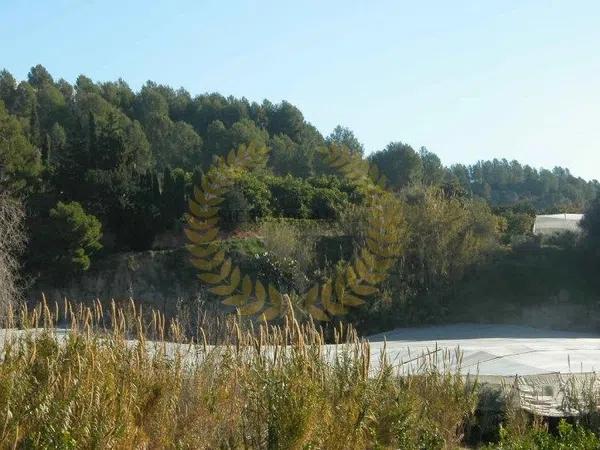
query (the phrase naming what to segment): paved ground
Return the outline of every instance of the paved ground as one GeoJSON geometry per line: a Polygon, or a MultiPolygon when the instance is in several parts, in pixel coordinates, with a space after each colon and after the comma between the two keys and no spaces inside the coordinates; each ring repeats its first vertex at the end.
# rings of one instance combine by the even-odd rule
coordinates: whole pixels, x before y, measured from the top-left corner
{"type": "MultiPolygon", "coordinates": [[[[435,364],[441,369],[447,368],[453,370],[460,367],[462,373],[497,376],[523,376],[556,373],[566,374],[571,373],[593,372],[600,369],[600,334],[545,330],[528,327],[505,325],[456,324],[449,325],[414,328],[402,328],[368,337],[371,344],[371,352],[372,368],[376,368],[380,359],[381,352],[385,345],[388,360],[401,370],[416,370],[424,364],[435,364]]],[[[0,344],[6,335],[21,334],[15,330],[0,330],[0,344]]],[[[167,344],[168,352],[174,351],[178,344],[167,344]]],[[[185,345],[185,350],[193,354],[197,351],[185,345]]],[[[56,330],[59,336],[64,337],[64,330],[56,330]]]]}
{"type": "MultiPolygon", "coordinates": [[[[399,329],[369,337],[371,352],[371,369],[375,374],[385,346],[387,358],[402,373],[419,371],[424,366],[442,371],[448,370],[454,373],[459,369],[462,375],[477,375],[479,381],[493,389],[500,389],[517,397],[521,408],[540,415],[558,417],[579,415],[581,411],[572,408],[565,400],[577,395],[582,401],[588,385],[598,386],[598,380],[594,372],[600,368],[600,334],[565,332],[506,325],[457,324],[441,326],[399,329]]],[[[182,350],[191,363],[203,354],[200,347],[147,342],[148,349],[152,351],[158,345],[165,348],[169,355],[182,350]]],[[[6,337],[23,334],[17,330],[0,330],[0,348],[6,337]]],[[[65,339],[65,330],[55,330],[59,339],[65,339]]],[[[336,351],[336,347],[328,346],[328,353],[331,357],[336,351]]],[[[137,341],[130,341],[131,346],[137,341]]]]}
{"type": "Polygon", "coordinates": [[[573,373],[590,372],[600,369],[600,334],[596,334],[545,330],[519,326],[503,325],[458,324],[452,325],[399,329],[369,337],[374,361],[384,344],[385,337],[388,357],[394,364],[404,368],[415,368],[424,361],[423,354],[428,354],[429,361],[439,363],[450,360],[453,367],[457,366],[456,349],[460,349],[462,356],[461,368],[463,373],[506,376],[517,375],[535,375],[551,373],[573,373]],[[438,355],[436,360],[431,355],[438,355]]]}

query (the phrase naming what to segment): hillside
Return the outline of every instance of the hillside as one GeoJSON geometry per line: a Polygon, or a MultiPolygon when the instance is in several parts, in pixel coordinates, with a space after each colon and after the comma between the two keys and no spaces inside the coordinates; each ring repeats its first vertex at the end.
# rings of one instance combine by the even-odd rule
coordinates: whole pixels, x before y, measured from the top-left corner
{"type": "MultiPolygon", "coordinates": [[[[381,150],[368,153],[352,131],[339,125],[326,137],[307,121],[300,110],[289,103],[255,102],[214,93],[192,96],[188,91],[148,82],[136,93],[123,80],[97,83],[82,75],[73,83],[54,79],[43,66],[33,66],[26,80],[18,82],[8,71],[0,72],[1,188],[24,202],[29,240],[23,259],[24,275],[32,283],[31,298],[45,291],[65,295],[91,296],[107,283],[123,287],[103,294],[113,296],[139,295],[144,300],[166,304],[207,295],[192,277],[184,288],[164,291],[158,301],[151,292],[170,271],[190,271],[183,260],[171,269],[143,255],[181,254],[187,200],[212,163],[243,144],[269,149],[268,165],[256,171],[240,173],[219,211],[224,243],[246,270],[287,290],[303,290],[310,282],[335,272],[336,263],[352,256],[354,246],[362,237],[360,225],[365,215],[365,192],[359,184],[335,174],[322,158],[331,148],[364,158],[377,167],[401,203],[403,252],[382,295],[352,319],[371,331],[395,324],[384,318],[403,323],[435,322],[449,317],[452,300],[465,275],[523,244],[536,241],[530,233],[536,212],[582,212],[600,190],[599,183],[576,178],[566,168],[538,169],[505,160],[480,161],[472,165],[444,166],[435,154],[394,141],[381,150]],[[145,282],[127,280],[126,270],[113,274],[116,267],[126,267],[129,261],[144,260],[145,282]]],[[[557,294],[549,291],[540,301],[557,294]]]]}

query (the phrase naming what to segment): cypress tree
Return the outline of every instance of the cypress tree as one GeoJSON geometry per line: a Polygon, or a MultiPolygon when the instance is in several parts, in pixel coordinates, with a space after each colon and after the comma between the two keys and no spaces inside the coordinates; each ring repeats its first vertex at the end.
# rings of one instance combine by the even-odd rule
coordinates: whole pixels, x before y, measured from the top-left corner
{"type": "Polygon", "coordinates": [[[175,206],[174,187],[174,183],[171,167],[165,167],[163,174],[163,182],[161,200],[161,210],[162,222],[165,229],[171,228],[174,218],[175,212],[174,208],[175,206]]]}
{"type": "Polygon", "coordinates": [[[42,158],[44,163],[48,166],[50,166],[51,160],[51,156],[52,144],[51,139],[48,133],[45,133],[45,138],[42,144],[42,158]]]}
{"type": "Polygon", "coordinates": [[[180,169],[174,171],[174,197],[175,201],[174,214],[174,219],[176,220],[182,217],[185,212],[187,208],[186,196],[186,192],[185,173],[180,169]]]}
{"type": "Polygon", "coordinates": [[[92,158],[97,158],[97,128],[96,124],[95,115],[90,111],[88,114],[88,129],[87,144],[86,166],[91,168],[92,158]]]}
{"type": "Polygon", "coordinates": [[[34,97],[31,104],[30,127],[30,139],[33,144],[39,147],[41,143],[40,140],[40,126],[39,119],[37,102],[34,97]]]}

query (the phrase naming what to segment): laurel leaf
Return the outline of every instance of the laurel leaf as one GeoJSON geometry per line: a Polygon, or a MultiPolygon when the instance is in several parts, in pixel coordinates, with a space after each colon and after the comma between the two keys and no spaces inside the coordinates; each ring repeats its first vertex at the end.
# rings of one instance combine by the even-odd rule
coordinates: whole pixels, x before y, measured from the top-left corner
{"type": "Polygon", "coordinates": [[[233,165],[235,161],[235,152],[236,151],[232,150],[227,154],[226,160],[228,165],[233,165]]]}
{"type": "Polygon", "coordinates": [[[315,306],[311,305],[310,304],[307,308],[307,312],[315,319],[319,321],[330,321],[330,320],[326,313],[321,309],[315,306]]]}
{"type": "Polygon", "coordinates": [[[242,306],[247,301],[247,297],[243,296],[245,295],[237,294],[239,295],[234,295],[229,297],[222,301],[223,304],[231,306],[242,306]]]}
{"type": "Polygon", "coordinates": [[[350,163],[350,159],[349,155],[344,153],[345,154],[340,154],[337,158],[329,163],[330,166],[334,168],[339,168],[346,165],[350,163]]]}
{"type": "Polygon", "coordinates": [[[242,292],[247,298],[250,297],[252,290],[253,284],[251,278],[247,275],[245,275],[242,282],[242,292]]]}
{"type": "Polygon", "coordinates": [[[367,230],[367,236],[373,240],[380,243],[385,240],[385,236],[386,232],[380,224],[375,225],[377,226],[371,225],[367,230]]]}
{"type": "Polygon", "coordinates": [[[321,299],[323,303],[324,304],[329,303],[331,300],[331,295],[332,291],[331,286],[331,282],[327,281],[323,286],[321,293],[321,299]]]}
{"type": "Polygon", "coordinates": [[[369,166],[369,175],[373,180],[377,180],[379,177],[379,170],[377,166],[378,165],[372,164],[370,165],[369,166]]]}
{"type": "Polygon", "coordinates": [[[225,277],[220,274],[208,273],[203,273],[198,275],[199,279],[210,284],[216,284],[222,282],[225,277]]]}
{"type": "Polygon", "coordinates": [[[370,266],[370,267],[374,265],[375,263],[375,257],[369,252],[368,248],[364,247],[361,250],[360,255],[364,261],[366,265],[370,266]]]}
{"type": "Polygon", "coordinates": [[[366,303],[365,301],[353,295],[349,294],[345,294],[343,298],[342,304],[344,305],[353,306],[359,306],[366,303]]]}
{"type": "Polygon", "coordinates": [[[209,289],[209,291],[217,295],[222,296],[228,296],[232,294],[235,290],[237,286],[227,285],[220,285],[209,289]]]}
{"type": "Polygon", "coordinates": [[[345,282],[344,278],[342,274],[338,274],[335,281],[335,290],[336,298],[337,298],[339,302],[344,296],[345,286],[345,282]]]}
{"type": "Polygon", "coordinates": [[[212,194],[208,194],[199,189],[195,185],[193,189],[195,201],[199,204],[205,206],[214,206],[218,205],[224,201],[224,198],[212,194]]]}
{"type": "Polygon", "coordinates": [[[396,262],[396,258],[377,258],[376,262],[374,264],[374,269],[379,272],[383,273],[388,271],[393,267],[396,262]]]}
{"type": "Polygon", "coordinates": [[[208,271],[212,269],[214,265],[211,261],[200,259],[193,258],[190,260],[193,266],[199,269],[204,271],[208,271]]]}
{"type": "Polygon", "coordinates": [[[356,162],[355,158],[354,160],[350,155],[345,155],[344,157],[346,161],[346,163],[339,166],[338,165],[338,169],[342,174],[349,173],[355,171],[356,167],[357,167],[356,162]]]}
{"type": "Polygon", "coordinates": [[[355,272],[351,265],[348,265],[346,269],[346,275],[347,283],[350,284],[355,284],[357,280],[357,277],[355,272]]]}
{"type": "Polygon", "coordinates": [[[217,253],[217,254],[213,256],[212,260],[213,264],[217,265],[224,261],[225,253],[225,252],[226,251],[222,250],[217,253]]]}
{"type": "Polygon", "coordinates": [[[355,261],[355,266],[360,275],[361,279],[366,281],[371,284],[377,284],[383,282],[387,277],[387,273],[379,273],[373,272],[369,270],[361,259],[357,258],[355,261]]]}
{"type": "Polygon", "coordinates": [[[363,177],[363,174],[359,172],[361,171],[355,170],[351,170],[353,171],[350,171],[345,175],[347,179],[352,180],[350,181],[355,181],[363,177]]]}
{"type": "Polygon", "coordinates": [[[367,238],[366,241],[367,247],[371,253],[372,253],[379,256],[380,247],[378,243],[376,241],[367,238]]]}
{"type": "Polygon", "coordinates": [[[257,313],[262,309],[264,305],[264,301],[262,301],[256,300],[258,301],[251,302],[239,308],[239,313],[242,315],[252,315],[257,313]]]}
{"type": "MultiPolygon", "coordinates": [[[[369,179],[380,182],[385,179],[376,167],[343,149],[333,146],[324,156],[326,162],[348,180],[359,183],[371,197],[372,212],[368,220],[366,246],[346,269],[334,279],[322,284],[317,283],[304,294],[304,305],[308,313],[317,320],[328,321],[331,315],[347,314],[347,307],[358,306],[366,302],[361,298],[380,292],[374,285],[384,280],[400,252],[396,231],[402,219],[401,211],[390,207],[385,201],[387,195],[371,185],[365,184],[369,179]],[[320,293],[321,305],[316,306],[320,293]]],[[[201,270],[213,270],[225,259],[225,252],[217,245],[211,245],[218,237],[218,205],[222,203],[224,194],[231,188],[240,170],[250,170],[265,163],[268,153],[268,147],[252,145],[243,145],[229,152],[225,158],[217,158],[207,174],[202,176],[199,187],[194,187],[193,198],[189,200],[190,213],[186,233],[193,243],[210,245],[187,245],[188,250],[195,258],[191,262],[201,270]]],[[[205,273],[198,275],[202,280],[215,285],[209,291],[227,298],[222,302],[238,307],[241,315],[257,314],[265,320],[272,320],[282,315],[283,298],[280,292],[270,283],[267,288],[257,279],[254,283],[248,275],[242,275],[238,266],[232,268],[231,258],[221,264],[219,273],[205,273]],[[270,305],[263,312],[268,291],[270,305]],[[253,290],[256,300],[248,302],[253,290]]]]}
{"type": "Polygon", "coordinates": [[[269,307],[262,312],[260,316],[263,320],[269,321],[273,320],[278,317],[281,313],[281,311],[279,307],[269,307]]]}
{"type": "Polygon", "coordinates": [[[319,289],[319,284],[317,283],[306,293],[305,304],[308,305],[313,305],[316,303],[318,295],[319,289]]]}
{"type": "Polygon", "coordinates": [[[219,230],[216,228],[210,229],[203,233],[203,234],[195,232],[187,228],[183,230],[190,241],[197,245],[204,244],[208,243],[214,240],[218,235],[219,230]]]}
{"type": "Polygon", "coordinates": [[[374,239],[366,238],[367,246],[372,253],[380,257],[385,258],[393,258],[397,256],[396,254],[397,252],[394,246],[384,246],[373,240],[374,239]]]}
{"type": "Polygon", "coordinates": [[[188,214],[187,220],[188,226],[192,229],[198,231],[205,230],[214,226],[219,222],[219,216],[203,220],[199,220],[188,214]]]}
{"type": "Polygon", "coordinates": [[[356,272],[361,279],[367,279],[369,276],[368,270],[362,260],[358,258],[356,258],[354,262],[354,267],[356,272]]]}
{"type": "Polygon", "coordinates": [[[270,283],[268,287],[269,295],[269,296],[271,303],[278,306],[282,304],[282,296],[278,290],[271,284],[270,283]]]}
{"type": "Polygon", "coordinates": [[[379,291],[376,287],[365,285],[355,284],[350,286],[352,291],[356,294],[360,296],[369,296],[379,292],[379,291]]]}
{"type": "Polygon", "coordinates": [[[214,216],[218,213],[219,209],[218,207],[204,207],[200,205],[191,199],[189,199],[188,202],[190,210],[194,216],[201,218],[210,218],[214,216]]]}
{"type": "Polygon", "coordinates": [[[388,274],[384,272],[382,273],[378,273],[370,272],[368,278],[365,279],[369,284],[376,285],[381,283],[387,279],[388,278],[388,274]]]}
{"type": "Polygon", "coordinates": [[[218,251],[219,247],[216,243],[209,243],[211,244],[201,246],[193,245],[186,245],[187,250],[195,257],[203,258],[213,254],[218,251]]]}
{"type": "Polygon", "coordinates": [[[333,315],[344,315],[348,313],[347,309],[343,307],[343,305],[338,303],[328,302],[327,304],[323,303],[327,311],[333,315]]]}
{"type": "Polygon", "coordinates": [[[201,180],[201,187],[204,192],[214,192],[212,191],[213,187],[211,185],[211,183],[208,176],[204,175],[202,175],[201,180]]]}
{"type": "Polygon", "coordinates": [[[225,190],[224,186],[221,185],[224,179],[222,175],[211,171],[208,175],[203,175],[200,183],[202,190],[206,193],[216,196],[223,194],[225,190]]]}
{"type": "Polygon", "coordinates": [[[255,284],[255,291],[256,299],[260,301],[265,302],[266,298],[266,292],[263,284],[258,280],[257,280],[255,284]]]}
{"type": "Polygon", "coordinates": [[[231,273],[230,281],[230,285],[234,291],[239,285],[241,277],[239,266],[236,266],[231,273]]]}

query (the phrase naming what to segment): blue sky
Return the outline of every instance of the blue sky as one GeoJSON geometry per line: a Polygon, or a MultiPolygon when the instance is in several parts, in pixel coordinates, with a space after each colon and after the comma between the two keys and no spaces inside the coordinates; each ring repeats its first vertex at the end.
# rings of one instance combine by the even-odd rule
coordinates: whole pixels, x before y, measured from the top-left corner
{"type": "Polygon", "coordinates": [[[559,165],[569,167],[574,174],[589,179],[600,177],[600,1],[367,1],[159,1],[68,0],[36,1],[0,0],[0,65],[22,80],[31,66],[41,62],[53,75],[73,82],[81,72],[100,82],[122,77],[136,90],[148,79],[189,90],[193,94],[215,91],[261,101],[264,97],[274,101],[286,99],[301,108],[306,118],[326,135],[339,123],[352,129],[369,151],[379,150],[391,141],[399,140],[436,152],[445,164],[501,157],[550,168],[559,165]]]}

